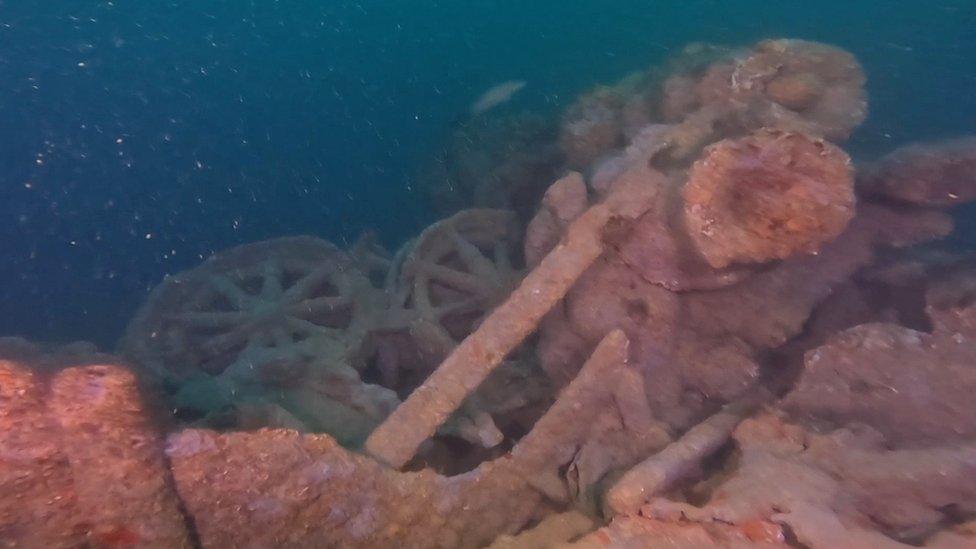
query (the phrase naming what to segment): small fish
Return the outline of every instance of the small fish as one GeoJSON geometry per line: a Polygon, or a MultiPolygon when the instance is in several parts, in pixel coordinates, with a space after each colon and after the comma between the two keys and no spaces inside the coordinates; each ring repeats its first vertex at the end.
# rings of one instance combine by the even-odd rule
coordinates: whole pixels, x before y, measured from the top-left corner
{"type": "Polygon", "coordinates": [[[914,51],[914,48],[910,46],[907,46],[891,42],[887,42],[884,44],[892,48],[901,50],[906,52],[910,52],[914,51]]]}
{"type": "Polygon", "coordinates": [[[511,80],[499,84],[492,87],[483,93],[471,106],[470,111],[472,115],[477,115],[485,112],[511,99],[513,95],[525,87],[526,82],[521,80],[511,80]]]}

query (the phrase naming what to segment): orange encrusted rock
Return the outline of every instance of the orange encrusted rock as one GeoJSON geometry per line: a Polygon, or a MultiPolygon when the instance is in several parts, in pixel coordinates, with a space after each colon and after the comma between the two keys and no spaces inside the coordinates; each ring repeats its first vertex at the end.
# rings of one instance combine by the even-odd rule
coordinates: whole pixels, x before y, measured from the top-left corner
{"type": "Polygon", "coordinates": [[[143,547],[190,547],[190,542],[164,457],[162,436],[151,422],[142,402],[134,375],[125,368],[108,364],[66,369],[51,382],[48,411],[60,429],[59,441],[69,463],[79,506],[83,511],[90,528],[89,537],[98,545],[113,545],[112,540],[123,538],[143,547]]]}
{"type": "Polygon", "coordinates": [[[427,470],[415,473],[396,472],[367,457],[347,451],[328,435],[302,435],[291,430],[264,430],[221,434],[205,430],[187,430],[170,436],[167,450],[179,494],[194,520],[201,545],[207,548],[240,547],[462,547],[486,545],[501,533],[514,533],[532,517],[540,502],[539,494],[526,487],[524,480],[503,463],[489,464],[467,474],[446,478],[427,470]]]}
{"type": "Polygon", "coordinates": [[[942,212],[922,210],[916,211],[897,210],[875,205],[864,205],[845,232],[833,242],[826,245],[819,254],[800,256],[786,260],[768,270],[758,273],[736,286],[715,291],[690,293],[683,296],[687,324],[699,334],[723,337],[733,335],[758,348],[776,348],[801,332],[814,307],[830,295],[833,290],[861,269],[874,261],[877,250],[889,247],[903,247],[944,237],[952,231],[952,218],[942,212]]]}
{"type": "Polygon", "coordinates": [[[44,385],[27,368],[12,362],[0,360],[0,538],[6,546],[62,547],[81,546],[85,543],[87,533],[82,512],[78,505],[74,484],[67,457],[59,444],[60,435],[57,424],[47,417],[43,399],[44,385]]]}
{"type": "Polygon", "coordinates": [[[190,537],[171,482],[163,451],[161,434],[150,421],[151,414],[144,408],[133,374],[122,367],[103,365],[68,368],[60,372],[48,386],[20,365],[0,360],[0,540],[13,546],[42,547],[102,547],[131,546],[169,548],[191,547],[190,537]]]}
{"type": "Polygon", "coordinates": [[[591,531],[597,523],[592,518],[578,511],[568,511],[563,513],[550,515],[544,519],[537,525],[514,536],[503,535],[496,539],[488,549],[535,549],[541,547],[551,547],[561,543],[572,541],[576,538],[591,531]]]}
{"type": "Polygon", "coordinates": [[[728,549],[770,549],[791,547],[785,541],[785,536],[782,528],[772,522],[765,522],[741,526],[726,525],[718,523],[698,523],[676,520],[661,520],[638,516],[617,517],[607,526],[565,547],[576,549],[633,548],[701,549],[708,547],[718,547],[728,549]]]}
{"type": "Polygon", "coordinates": [[[820,434],[785,421],[778,414],[766,413],[743,421],[732,434],[736,447],[733,469],[722,476],[717,485],[710,486],[700,506],[658,497],[640,510],[642,515],[660,519],[680,518],[705,524],[719,523],[751,529],[755,521],[769,521],[789,526],[807,547],[839,547],[838,542],[850,543],[849,547],[904,547],[893,539],[910,540],[922,539],[949,518],[954,509],[971,509],[976,500],[976,449],[971,443],[914,450],[890,450],[879,433],[863,426],[820,434]]]}
{"type": "Polygon", "coordinates": [[[832,144],[800,134],[765,130],[743,138],[723,141],[709,147],[693,167],[684,190],[685,219],[690,237],[712,266],[720,268],[734,263],[759,262],[785,258],[798,253],[813,253],[842,232],[854,214],[853,174],[849,156],[832,144]]]}

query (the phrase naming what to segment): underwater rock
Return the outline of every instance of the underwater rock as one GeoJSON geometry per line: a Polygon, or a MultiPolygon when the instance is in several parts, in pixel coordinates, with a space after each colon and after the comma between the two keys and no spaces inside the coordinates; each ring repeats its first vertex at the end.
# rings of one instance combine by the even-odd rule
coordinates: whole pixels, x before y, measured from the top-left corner
{"type": "Polygon", "coordinates": [[[487,549],[534,549],[542,547],[550,547],[572,541],[576,538],[593,530],[595,523],[593,519],[586,515],[577,511],[566,511],[568,512],[550,515],[545,518],[537,525],[514,536],[502,535],[491,544],[487,549]]]}
{"type": "MultiPolygon", "coordinates": [[[[605,257],[597,260],[568,293],[563,306],[552,311],[543,324],[537,352],[543,369],[550,373],[556,383],[564,383],[578,370],[579,356],[609,329],[622,328],[632,340],[631,358],[645,376],[655,416],[680,430],[691,426],[713,407],[729,402],[758,381],[760,367],[757,356],[800,335],[814,308],[859,270],[874,261],[876,251],[893,246],[906,246],[946,235],[951,229],[951,218],[938,211],[900,211],[866,204],[844,233],[824,246],[818,255],[799,255],[756,272],[700,269],[697,279],[681,272],[674,255],[655,254],[650,251],[682,231],[657,220],[654,206],[633,224],[625,225],[605,236],[612,245],[605,257]],[[677,274],[668,285],[653,275],[668,269],[677,274]],[[642,257],[653,258],[664,267],[642,261],[642,257]]],[[[658,185],[660,199],[670,187],[658,185]]],[[[648,184],[645,179],[635,178],[633,185],[648,184]]]]}
{"type": "Polygon", "coordinates": [[[848,155],[834,145],[799,134],[765,130],[744,138],[723,141],[709,147],[693,166],[683,191],[685,219],[690,236],[712,267],[723,268],[733,263],[758,262],[785,258],[798,253],[816,253],[823,244],[836,238],[854,215],[853,171],[848,155]]]}
{"type": "Polygon", "coordinates": [[[670,349],[674,334],[667,328],[676,324],[679,309],[677,296],[660,286],[646,282],[623,263],[609,258],[602,258],[584,273],[566,296],[565,307],[567,318],[574,328],[574,332],[591,342],[598,341],[603,335],[616,328],[622,329],[634,342],[631,352],[632,357],[646,360],[652,355],[660,356],[670,349]]]}
{"type": "Polygon", "coordinates": [[[670,122],[677,122],[698,108],[699,103],[695,88],[696,84],[695,78],[687,74],[677,74],[670,77],[664,82],[662,92],[661,113],[664,120],[670,122]]]}
{"type": "Polygon", "coordinates": [[[697,333],[725,337],[733,335],[760,349],[774,348],[799,334],[815,306],[831,294],[832,290],[874,260],[877,250],[892,247],[903,247],[943,237],[952,231],[952,219],[944,213],[932,211],[898,211],[875,205],[864,205],[844,233],[823,248],[818,255],[797,257],[782,262],[769,270],[756,274],[740,284],[719,291],[691,293],[683,296],[687,325],[697,333]]]}
{"type": "Polygon", "coordinates": [[[812,547],[835,547],[828,541],[841,534],[873,546],[902,546],[871,527],[872,522],[880,526],[886,534],[905,541],[924,539],[946,519],[945,511],[954,508],[971,510],[976,502],[976,485],[973,474],[976,463],[976,448],[970,445],[909,450],[888,450],[880,434],[870,430],[839,430],[826,434],[811,433],[772,414],[766,414],[742,422],[733,435],[737,446],[736,467],[716,486],[703,486],[705,503],[699,506],[659,498],[641,509],[641,515],[667,520],[680,515],[687,520],[709,524],[714,522],[742,526],[755,521],[768,521],[787,525],[812,547]]]}
{"type": "Polygon", "coordinates": [[[751,127],[762,126],[807,133],[835,141],[844,140],[867,116],[866,79],[863,69],[852,54],[834,46],[815,42],[791,39],[776,39],[759,42],[748,57],[738,60],[728,81],[734,100],[749,103],[747,118],[751,127]]]}
{"type": "Polygon", "coordinates": [[[9,543],[34,543],[38,546],[49,547],[80,546],[89,532],[82,526],[87,519],[79,507],[73,484],[72,472],[67,457],[58,443],[60,435],[57,423],[47,415],[43,399],[44,387],[36,375],[26,368],[13,362],[2,360],[0,364],[0,492],[0,537],[9,543]]]}
{"type": "MultiPolygon", "coordinates": [[[[630,74],[609,86],[599,86],[583,94],[561,114],[557,136],[547,131],[522,131],[517,117],[486,121],[459,130],[444,153],[437,156],[420,180],[442,196],[436,203],[452,202],[451,212],[466,207],[502,207],[517,210],[521,219],[527,219],[543,188],[538,185],[567,168],[583,171],[612,156],[650,125],[667,128],[656,147],[655,168],[685,168],[705,146],[725,138],[742,136],[766,127],[839,141],[862,123],[867,113],[864,72],[852,54],[833,46],[799,40],[765,40],[746,50],[693,43],[663,65],[630,74]],[[473,196],[470,188],[483,189],[473,196]]],[[[594,187],[600,190],[600,177],[594,187]]]]}
{"type": "Polygon", "coordinates": [[[643,130],[619,160],[624,169],[615,175],[616,169],[607,167],[606,162],[594,176],[594,185],[611,185],[599,181],[595,178],[614,177],[613,181],[626,178],[640,180],[645,184],[660,187],[659,200],[632,225],[607,234],[607,238],[617,257],[648,282],[676,292],[715,289],[737,283],[747,277],[752,270],[748,265],[717,269],[709,265],[688,235],[683,218],[682,176],[663,177],[660,172],[647,166],[648,161],[660,144],[661,134],[655,126],[643,130]]]}
{"type": "Polygon", "coordinates": [[[865,168],[858,181],[860,192],[870,196],[921,206],[946,207],[969,202],[976,199],[976,137],[964,137],[941,142],[913,144],[897,149],[865,168]]]}
{"type": "Polygon", "coordinates": [[[669,549],[700,549],[706,547],[718,547],[732,549],[771,549],[791,547],[785,540],[786,536],[781,526],[767,521],[758,521],[740,526],[717,523],[699,523],[676,520],[661,520],[640,516],[625,516],[616,518],[608,525],[565,547],[575,549],[625,548],[629,549],[665,547],[669,549]]]}
{"type": "Polygon", "coordinates": [[[69,462],[79,505],[92,525],[90,537],[109,546],[113,537],[130,538],[140,545],[177,547],[189,545],[183,517],[173,491],[162,452],[163,440],[142,403],[135,376],[125,368],[110,364],[65,369],[51,381],[47,405],[48,413],[60,426],[60,444],[69,462]]]}
{"type": "Polygon", "coordinates": [[[573,326],[566,316],[564,303],[560,302],[544,317],[540,323],[538,340],[535,351],[541,367],[554,384],[561,387],[568,383],[578,371],[580,366],[579,357],[586,355],[594,344],[575,332],[573,326]]]}
{"type": "Polygon", "coordinates": [[[90,544],[98,546],[135,545],[151,547],[191,547],[190,538],[172,486],[162,450],[162,439],[141,399],[134,375],[120,366],[102,365],[68,368],[56,375],[47,387],[22,366],[2,360],[0,368],[0,419],[4,424],[0,434],[0,490],[0,536],[7,542],[29,546],[63,547],[90,544]]]}
{"type": "Polygon", "coordinates": [[[971,439],[976,433],[976,410],[972,405],[971,396],[976,387],[976,348],[970,340],[976,332],[937,329],[931,335],[892,324],[865,324],[848,330],[833,337],[823,346],[807,353],[803,373],[796,387],[784,400],[785,408],[801,417],[822,420],[838,426],[854,422],[868,424],[882,432],[891,444],[901,446],[917,446],[971,439]]]}
{"type": "Polygon", "coordinates": [[[670,111],[665,119],[670,123],[666,143],[654,161],[657,167],[683,167],[695,159],[703,147],[726,138],[743,136],[764,128],[799,133],[834,141],[844,141],[864,120],[867,113],[864,71],[851,53],[829,45],[799,40],[766,40],[745,51],[734,52],[717,58],[707,69],[694,71],[691,82],[685,74],[665,86],[665,99],[670,111]]]}
{"type": "Polygon", "coordinates": [[[167,450],[179,494],[193,519],[203,547],[265,546],[311,546],[375,547],[380,546],[443,547],[478,546],[490,543],[499,533],[517,530],[531,518],[540,504],[540,497],[503,465],[487,466],[468,474],[447,478],[431,472],[403,473],[393,471],[366,457],[345,450],[327,435],[301,435],[291,431],[267,429],[249,433],[218,433],[202,430],[189,430],[170,436],[167,450]],[[499,498],[509,503],[498,506],[499,498]]]}
{"type": "Polygon", "coordinates": [[[698,76],[696,81],[675,81],[670,84],[672,94],[689,94],[698,100],[682,99],[679,108],[671,108],[670,119],[677,120],[688,118],[696,111],[720,112],[721,126],[726,131],[748,132],[764,127],[808,134],[835,141],[844,140],[863,122],[867,114],[864,71],[853,55],[839,48],[821,43],[799,40],[778,39],[761,41],[750,49],[719,58],[698,76]]]}
{"type": "Polygon", "coordinates": [[[566,110],[561,124],[559,141],[569,167],[585,167],[623,144],[624,138],[621,117],[624,100],[615,88],[600,87],[582,96],[566,110]]]}

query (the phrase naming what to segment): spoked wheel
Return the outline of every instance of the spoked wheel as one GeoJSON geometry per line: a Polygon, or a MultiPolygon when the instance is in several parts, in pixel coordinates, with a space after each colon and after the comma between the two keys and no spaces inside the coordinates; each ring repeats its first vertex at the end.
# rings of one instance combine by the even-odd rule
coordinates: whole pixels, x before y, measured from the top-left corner
{"type": "MultiPolygon", "coordinates": [[[[429,227],[411,244],[399,253],[402,263],[394,262],[398,267],[396,292],[402,310],[407,313],[409,335],[420,355],[422,364],[420,370],[412,372],[414,379],[404,380],[400,372],[390,378],[408,386],[416,386],[457,344],[474,330],[485,315],[504,300],[520,281],[522,272],[517,262],[520,258],[520,233],[514,212],[489,209],[474,209],[460,212],[429,227]]],[[[496,447],[504,438],[478,395],[473,395],[441,432],[458,436],[485,448],[496,447]]]]}
{"type": "Polygon", "coordinates": [[[394,258],[379,241],[376,233],[369,231],[360,236],[349,249],[349,255],[358,269],[367,275],[374,287],[386,290],[392,290],[395,280],[394,258]]]}
{"type": "Polygon", "coordinates": [[[430,227],[421,234],[406,255],[399,272],[398,285],[403,307],[414,312],[416,319],[411,329],[422,349],[439,359],[473,330],[486,313],[502,302],[519,282],[522,272],[518,265],[520,234],[514,212],[488,209],[474,209],[463,211],[430,227]]]}
{"type": "Polygon", "coordinates": [[[287,383],[290,377],[300,376],[311,358],[327,355],[342,359],[358,350],[359,326],[364,313],[358,297],[370,285],[365,276],[354,268],[346,255],[329,242],[309,237],[289,237],[240,246],[215,255],[199,267],[168,278],[155,289],[128,329],[122,348],[127,355],[162,374],[179,379],[202,373],[217,377],[232,368],[253,371],[267,384],[287,383]]]}

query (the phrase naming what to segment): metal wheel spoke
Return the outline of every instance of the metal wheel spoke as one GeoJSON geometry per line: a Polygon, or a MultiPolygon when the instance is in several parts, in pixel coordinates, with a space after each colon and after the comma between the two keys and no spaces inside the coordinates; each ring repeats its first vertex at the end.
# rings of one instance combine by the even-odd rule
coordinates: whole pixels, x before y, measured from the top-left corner
{"type": "Polygon", "coordinates": [[[431,280],[442,283],[445,285],[464,292],[479,294],[487,293],[494,287],[475,275],[457,270],[452,268],[428,262],[418,262],[416,271],[425,273],[431,280]]]}
{"type": "Polygon", "coordinates": [[[187,312],[175,314],[168,317],[171,320],[188,326],[194,328],[226,328],[241,324],[245,322],[247,318],[247,314],[240,311],[214,311],[212,312],[187,312]]]}
{"type": "Polygon", "coordinates": [[[292,330],[300,335],[308,336],[325,335],[334,335],[338,332],[331,328],[314,324],[314,323],[304,319],[291,317],[287,317],[285,320],[286,325],[292,330]]]}
{"type": "Polygon", "coordinates": [[[473,274],[481,278],[492,278],[496,277],[494,264],[487,258],[484,255],[479,248],[465,238],[455,230],[451,230],[450,236],[455,245],[459,257],[469,271],[473,274]]]}
{"type": "Polygon", "coordinates": [[[241,326],[225,334],[211,338],[204,343],[201,347],[204,352],[210,356],[220,355],[229,351],[234,348],[247,343],[251,336],[250,330],[243,326],[241,326]]]}
{"type": "Polygon", "coordinates": [[[232,280],[224,274],[217,274],[210,279],[211,286],[221,295],[229,301],[239,311],[247,309],[254,304],[255,298],[249,295],[232,280]]]}
{"type": "Polygon", "coordinates": [[[331,312],[348,307],[351,303],[348,297],[341,296],[324,296],[326,297],[311,298],[303,300],[288,307],[288,313],[297,316],[302,317],[331,312]]]}
{"type": "Polygon", "coordinates": [[[469,298],[463,300],[447,304],[434,308],[433,310],[437,318],[442,318],[449,315],[456,314],[463,314],[480,311],[483,307],[483,300],[478,298],[469,298]]]}
{"type": "Polygon", "coordinates": [[[493,251],[496,274],[501,280],[504,280],[512,278],[514,271],[508,251],[508,247],[501,244],[495,244],[493,251]]]}
{"type": "Polygon", "coordinates": [[[289,301],[297,301],[311,297],[311,293],[315,287],[327,280],[336,271],[336,266],[330,263],[326,263],[320,267],[314,269],[307,273],[294,283],[291,287],[284,291],[283,297],[289,301]]]}
{"type": "Polygon", "coordinates": [[[286,330],[284,326],[276,325],[271,330],[271,335],[275,345],[277,348],[282,349],[290,346],[293,344],[293,340],[286,330]]]}
{"type": "Polygon", "coordinates": [[[260,295],[263,300],[269,301],[281,297],[284,291],[282,285],[283,271],[281,265],[276,261],[272,259],[265,262],[263,269],[263,280],[260,295]]]}
{"type": "Polygon", "coordinates": [[[430,280],[426,274],[418,274],[414,280],[413,299],[413,308],[417,310],[422,317],[428,316],[432,313],[434,308],[432,304],[429,292],[429,288],[430,280]]]}

